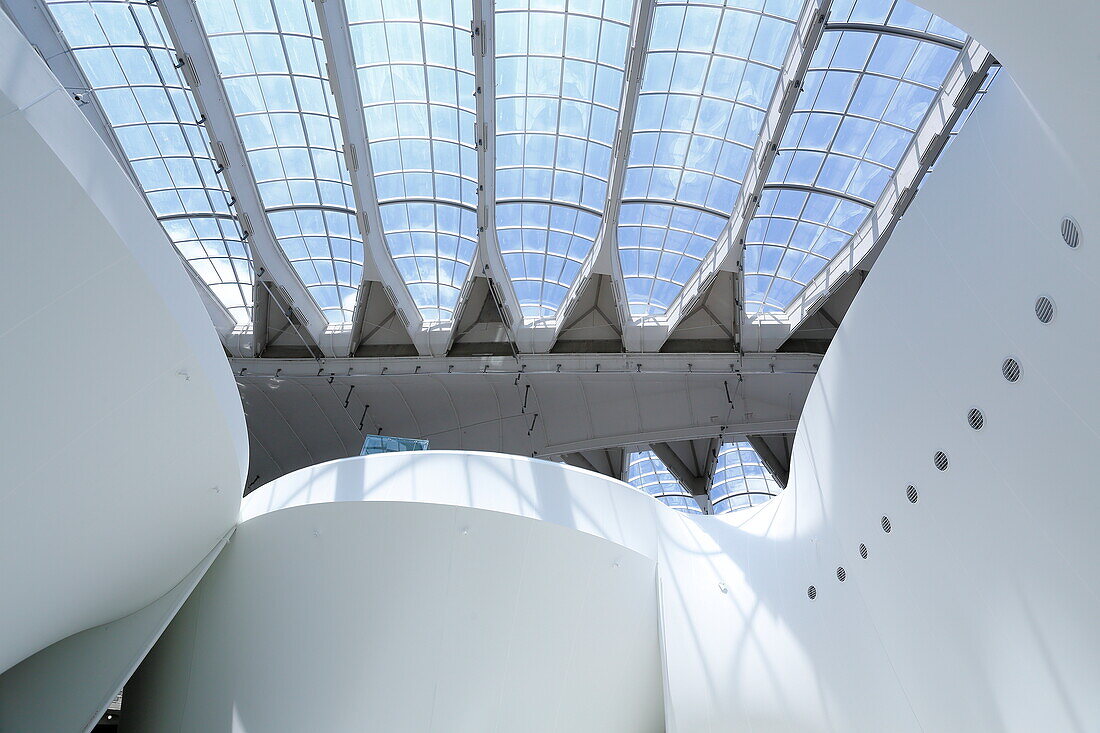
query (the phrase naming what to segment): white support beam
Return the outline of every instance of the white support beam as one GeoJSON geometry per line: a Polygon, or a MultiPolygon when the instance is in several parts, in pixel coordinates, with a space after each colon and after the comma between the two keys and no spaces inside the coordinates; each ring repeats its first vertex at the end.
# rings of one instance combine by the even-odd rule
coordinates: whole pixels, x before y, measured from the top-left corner
{"type": "Polygon", "coordinates": [[[694,496],[705,495],[710,487],[705,478],[694,473],[667,442],[653,442],[649,447],[681,485],[694,496]]]}
{"type": "Polygon", "coordinates": [[[424,323],[417,307],[386,246],[374,181],[374,176],[362,100],[358,83],[346,7],[343,0],[314,0],[326,54],[328,68],[327,73],[338,111],[344,143],[345,164],[350,175],[358,214],[357,219],[364,246],[363,272],[348,340],[341,356],[350,355],[358,345],[363,333],[363,315],[369,290],[367,283],[380,282],[420,354],[426,356],[442,353],[446,350],[446,329],[429,329],[424,323]]]}
{"type": "Polygon", "coordinates": [[[261,281],[269,281],[280,291],[290,305],[297,328],[304,330],[327,356],[337,356],[339,349],[333,349],[333,342],[346,329],[330,329],[326,318],[299,278],[276,240],[265,212],[246,152],[195,5],[191,0],[162,0],[157,3],[180,62],[202,115],[215,157],[223,168],[222,173],[232,196],[252,254],[257,287],[264,287],[261,281]]]}
{"type": "Polygon", "coordinates": [[[494,0],[472,0],[472,17],[471,40],[474,61],[476,114],[475,127],[479,179],[477,212],[478,240],[477,255],[460,295],[459,307],[463,306],[470,295],[472,278],[476,276],[486,277],[490,282],[490,296],[498,305],[505,325],[519,350],[528,352],[549,350],[539,346],[539,329],[524,326],[522,310],[504,263],[497,238],[495,208],[496,201],[495,182],[496,163],[495,144],[495,119],[496,101],[494,0]]]}
{"type": "MultiPolygon", "coordinates": [[[[738,272],[738,311],[743,322],[743,279],[739,271],[747,228],[756,211],[760,196],[777,154],[778,147],[794,109],[808,65],[821,39],[832,0],[808,0],[800,15],[774,92],[737,199],[726,227],[711,250],[668,309],[661,325],[653,327],[653,334],[645,337],[647,350],[659,350],[680,321],[694,310],[705,294],[719,271],[738,272]]],[[[740,339],[740,326],[736,332],[740,339]]]]}
{"type": "Polygon", "coordinates": [[[632,23],[630,47],[625,70],[621,110],[613,146],[610,172],[602,222],[593,247],[559,310],[559,315],[549,346],[553,345],[567,323],[571,312],[590,278],[598,274],[611,275],[620,322],[624,325],[623,339],[628,351],[642,351],[626,342],[637,341],[638,327],[632,322],[618,250],[617,228],[634,124],[639,97],[655,4],[655,0],[642,0],[636,4],[632,23]]]}
{"type": "MultiPolygon", "coordinates": [[[[976,41],[969,40],[949,72],[941,91],[937,96],[898,165],[892,178],[871,212],[849,241],[820,273],[808,283],[801,293],[778,319],[787,326],[787,333],[792,333],[826,301],[830,295],[870,256],[880,251],[903,215],[921,183],[950,138],[952,129],[965,112],[990,70],[997,63],[992,55],[976,41]]],[[[766,328],[771,318],[759,316],[749,319],[747,328],[766,328]]],[[[769,344],[775,344],[774,339],[764,339],[769,344]]]]}

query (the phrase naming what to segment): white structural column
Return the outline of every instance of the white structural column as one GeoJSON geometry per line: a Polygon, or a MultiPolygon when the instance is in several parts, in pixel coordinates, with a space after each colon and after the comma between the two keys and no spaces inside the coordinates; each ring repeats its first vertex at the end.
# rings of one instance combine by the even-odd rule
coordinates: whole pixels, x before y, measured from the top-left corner
{"type": "MultiPolygon", "coordinates": [[[[496,199],[495,182],[496,163],[495,142],[496,79],[495,74],[495,27],[492,0],[473,0],[471,39],[474,62],[476,107],[475,140],[477,147],[479,185],[477,214],[478,240],[477,256],[468,273],[466,282],[459,296],[459,309],[464,305],[470,294],[473,276],[484,276],[490,281],[490,295],[499,307],[505,325],[511,333],[520,351],[545,351],[549,348],[540,348],[537,343],[539,328],[524,328],[522,311],[503,260],[497,240],[495,206],[496,199]]],[[[456,334],[453,329],[449,337],[452,341],[456,334]]]]}
{"type": "Polygon", "coordinates": [[[589,279],[598,274],[611,275],[619,318],[624,328],[623,338],[628,350],[638,351],[630,347],[630,341],[637,341],[638,328],[632,321],[618,251],[617,227],[635,117],[648,47],[655,0],[642,0],[636,6],[632,26],[631,41],[624,78],[622,103],[612,154],[612,160],[602,223],[592,250],[584,262],[561,307],[550,347],[560,334],[576,302],[582,294],[589,279]]]}
{"type": "Polygon", "coordinates": [[[235,202],[242,228],[246,233],[255,271],[257,302],[268,295],[267,287],[277,291],[287,300],[298,323],[296,327],[307,333],[327,356],[343,355],[333,349],[331,332],[327,333],[328,321],[308,292],[279,246],[266,215],[241,138],[195,5],[191,0],[162,0],[157,3],[192,92],[205,119],[205,126],[215,155],[235,202]]]}
{"type": "MultiPolygon", "coordinates": [[[[870,255],[881,249],[908,208],[922,181],[950,139],[954,127],[973,99],[996,61],[982,45],[971,38],[948,74],[942,89],[914,136],[886,189],[871,212],[846,245],[832,260],[824,270],[812,279],[780,317],[788,326],[787,333],[793,332],[826,301],[831,292],[844,281],[870,255]]],[[[745,321],[748,328],[758,325],[757,320],[749,316],[745,321]]]]}
{"type": "Polygon", "coordinates": [[[387,250],[374,182],[374,175],[365,120],[352,49],[347,12],[343,0],[315,0],[328,64],[328,76],[339,114],[344,143],[345,163],[350,175],[358,213],[357,219],[364,246],[363,274],[353,317],[353,324],[343,356],[353,352],[362,336],[364,312],[369,291],[367,284],[373,281],[381,282],[400,319],[407,329],[419,353],[425,357],[441,351],[436,333],[427,329],[417,307],[387,250]]]}
{"type": "MultiPolygon", "coordinates": [[[[775,160],[780,142],[795,107],[807,68],[822,36],[832,0],[809,0],[801,13],[757,142],[729,222],[713,248],[670,306],[661,325],[647,326],[651,333],[645,333],[645,348],[658,351],[679,322],[690,313],[704,296],[719,271],[739,272],[744,246],[744,236],[757,208],[761,192],[775,160]]],[[[738,276],[739,299],[743,302],[743,284],[738,276]]],[[[743,305],[739,302],[738,309],[743,321],[743,305]]]]}

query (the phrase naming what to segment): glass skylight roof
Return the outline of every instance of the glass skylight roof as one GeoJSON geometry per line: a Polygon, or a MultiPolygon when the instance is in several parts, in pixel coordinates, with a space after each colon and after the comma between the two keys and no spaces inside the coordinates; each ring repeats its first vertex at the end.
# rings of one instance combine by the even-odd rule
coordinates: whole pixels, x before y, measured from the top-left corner
{"type": "Polygon", "coordinates": [[[363,247],[356,219],[353,192],[341,159],[343,143],[335,104],[326,78],[324,49],[314,8],[308,0],[198,0],[197,5],[275,237],[330,323],[350,322],[362,271],[363,247]]]}
{"type": "Polygon", "coordinates": [[[387,246],[425,321],[450,321],[476,250],[477,162],[474,136],[475,116],[473,59],[470,41],[470,8],[435,0],[350,0],[347,4],[352,42],[376,188],[387,246]]]}
{"type": "Polygon", "coordinates": [[[735,511],[764,503],[783,490],[748,442],[724,443],[719,450],[716,468],[709,492],[714,514],[720,514],[735,511]]]}
{"type": "Polygon", "coordinates": [[[779,75],[802,3],[794,0],[771,0],[742,7],[719,0],[659,0],[655,9],[631,144],[618,231],[618,241],[631,314],[637,316],[662,315],[725,227],[737,197],[779,75]]]}
{"type": "Polygon", "coordinates": [[[901,0],[849,0],[835,4],[819,45],[812,58],[794,112],[785,131],[756,214],[747,231],[745,259],[746,309],[749,313],[783,311],[850,238],[878,200],[958,56],[958,44],[966,36],[942,20],[901,0]],[[943,40],[922,40],[905,31],[936,34],[943,40]],[[868,24],[882,26],[882,31],[865,30],[868,24]]]}
{"type": "MultiPolygon", "coordinates": [[[[469,8],[436,0],[345,0],[351,47],[359,95],[343,107],[363,115],[368,139],[352,142],[368,153],[374,186],[359,195],[377,200],[385,246],[426,324],[451,322],[477,252],[479,236],[494,236],[527,326],[554,322],[604,224],[616,130],[630,129],[618,218],[604,235],[616,245],[631,316],[640,321],[663,316],[727,228],[804,5],[803,0],[655,0],[631,125],[619,119],[624,92],[637,0],[499,0],[493,5],[494,107],[487,104],[496,157],[488,186],[495,213],[486,233],[478,232],[479,189],[474,58],[469,8]]],[[[748,312],[780,312],[849,240],[884,190],[967,38],[962,31],[904,0],[835,0],[745,238],[745,307],[748,312]]],[[[240,134],[259,193],[267,222],[298,275],[331,323],[351,322],[365,254],[316,7],[308,0],[195,0],[238,129],[217,134],[240,134]]],[[[156,6],[137,0],[48,0],[48,5],[86,76],[147,199],[182,255],[239,322],[249,322],[254,275],[232,204],[156,6]]]]}
{"type": "Polygon", "coordinates": [[[612,149],[619,114],[633,5],[625,0],[503,0],[495,5],[496,79],[496,224],[497,238],[525,319],[554,317],[595,241],[605,205],[612,149]]]}
{"type": "Polygon", "coordinates": [[[655,453],[647,450],[630,453],[628,461],[626,482],[635,488],[647,493],[673,508],[686,513],[700,514],[702,511],[698,504],[688,491],[675,479],[655,453]]]}
{"type": "Polygon", "coordinates": [[[216,167],[194,100],[174,63],[176,56],[158,13],[143,1],[109,0],[49,0],[48,7],[73,52],[73,56],[84,73],[149,204],[177,249],[239,324],[251,322],[253,272],[249,256],[230,206],[230,194],[216,173],[216,167]]]}

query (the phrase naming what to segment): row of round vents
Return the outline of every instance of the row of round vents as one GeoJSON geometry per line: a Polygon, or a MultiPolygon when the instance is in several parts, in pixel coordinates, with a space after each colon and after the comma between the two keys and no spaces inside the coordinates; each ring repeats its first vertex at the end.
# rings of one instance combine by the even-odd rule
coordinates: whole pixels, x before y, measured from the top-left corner
{"type": "MultiPolygon", "coordinates": [[[[1072,249],[1077,249],[1082,241],[1079,225],[1070,217],[1064,217],[1061,223],[1061,234],[1064,242],[1072,249]]],[[[1046,296],[1040,296],[1035,303],[1035,315],[1042,324],[1052,323],[1055,313],[1053,300],[1046,296]]],[[[1021,370],[1018,361],[1010,356],[1003,360],[1001,369],[1003,377],[1010,383],[1015,383],[1021,378],[1021,370]]],[[[979,408],[970,408],[967,414],[967,423],[973,430],[981,430],[984,425],[984,416],[979,408]]],[[[945,471],[949,468],[949,459],[944,451],[936,451],[933,456],[933,463],[938,470],[945,471]]],[[[905,492],[907,500],[914,505],[919,501],[919,495],[914,485],[908,485],[905,492]]],[[[882,515],[881,526],[885,533],[892,533],[892,523],[888,516],[882,515]]],[[[847,574],[843,566],[837,566],[836,575],[839,582],[845,582],[847,574]]],[[[810,601],[817,599],[817,588],[811,584],[806,591],[810,601]]],[[[859,543],[859,553],[862,559],[868,559],[869,552],[865,543],[859,543]]]]}

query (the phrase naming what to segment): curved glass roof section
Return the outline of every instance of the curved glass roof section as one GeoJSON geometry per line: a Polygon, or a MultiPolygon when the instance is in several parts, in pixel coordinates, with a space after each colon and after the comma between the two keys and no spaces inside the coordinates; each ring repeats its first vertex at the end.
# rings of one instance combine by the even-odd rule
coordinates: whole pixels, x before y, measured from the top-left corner
{"type": "Polygon", "coordinates": [[[175,67],[175,52],[157,11],[143,1],[113,0],[49,0],[47,5],[109,123],[141,191],[178,251],[239,325],[251,323],[253,272],[250,257],[230,205],[231,195],[216,173],[217,167],[199,120],[200,114],[184,79],[175,67]]]}
{"type": "Polygon", "coordinates": [[[496,236],[525,319],[554,318],[593,246],[604,211],[629,41],[632,3],[627,0],[500,0],[495,9],[496,133],[496,236]]]}
{"type": "Polygon", "coordinates": [[[675,479],[662,462],[651,450],[632,452],[628,459],[626,483],[635,488],[651,495],[672,508],[686,513],[701,514],[702,512],[698,504],[688,491],[675,479]]]}
{"type": "Polygon", "coordinates": [[[755,3],[715,0],[657,0],[635,119],[617,233],[621,262],[631,314],[638,317],[663,315],[724,229],[733,209],[769,104],[803,3],[798,0],[769,0],[755,3]]]}
{"type": "Polygon", "coordinates": [[[363,246],[357,223],[352,188],[340,158],[343,143],[336,106],[329,89],[323,45],[315,12],[307,0],[197,0],[197,6],[274,235],[307,289],[331,323],[350,322],[362,273],[363,246]]]}
{"type": "Polygon", "coordinates": [[[478,236],[476,216],[478,176],[474,135],[475,117],[474,79],[469,7],[427,0],[349,0],[347,6],[354,57],[384,235],[389,251],[425,322],[452,320],[460,291],[466,279],[475,254],[478,236]]]}
{"type": "Polygon", "coordinates": [[[714,514],[728,513],[765,503],[783,490],[747,441],[723,443],[719,451],[716,466],[709,493],[714,514]]]}
{"type": "Polygon", "coordinates": [[[803,82],[803,87],[781,142],[756,213],[747,230],[745,260],[745,296],[747,313],[783,311],[849,240],[881,196],[958,56],[965,33],[903,0],[847,0],[835,4],[803,82]]]}

